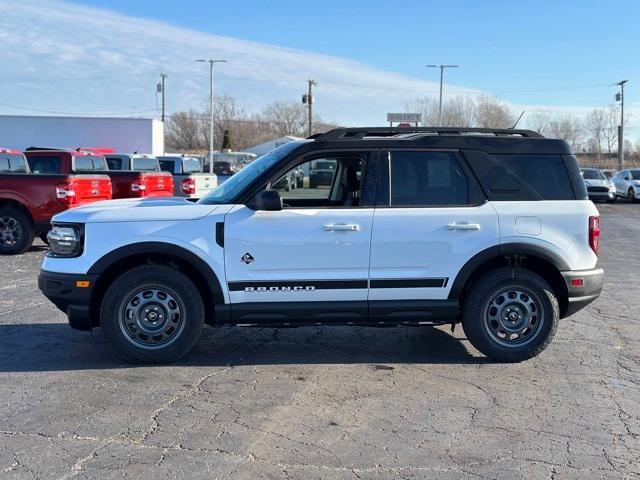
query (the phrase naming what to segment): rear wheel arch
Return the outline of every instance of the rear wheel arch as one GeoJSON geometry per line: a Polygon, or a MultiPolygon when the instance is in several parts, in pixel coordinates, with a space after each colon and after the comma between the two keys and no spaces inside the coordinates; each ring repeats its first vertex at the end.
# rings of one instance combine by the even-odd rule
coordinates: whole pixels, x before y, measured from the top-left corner
{"type": "Polygon", "coordinates": [[[205,315],[207,319],[214,319],[215,305],[225,303],[223,290],[217,275],[207,263],[194,253],[181,247],[161,242],[142,242],[121,247],[107,254],[94,263],[87,273],[98,275],[92,294],[90,302],[90,315],[95,327],[99,321],[100,305],[108,287],[113,280],[125,272],[137,266],[149,264],[159,264],[169,266],[185,273],[195,284],[202,298],[205,308],[205,315]]]}
{"type": "Polygon", "coordinates": [[[30,219],[33,226],[35,229],[35,222],[33,217],[28,207],[23,203],[17,200],[9,198],[0,198],[0,209],[7,207],[8,208],[14,208],[24,213],[30,219]]]}
{"type": "Polygon", "coordinates": [[[559,304],[561,317],[568,309],[568,293],[566,284],[560,272],[570,270],[569,265],[555,253],[541,247],[529,244],[519,243],[511,243],[492,247],[478,253],[467,262],[458,273],[453,283],[448,298],[453,299],[463,300],[465,294],[476,280],[491,271],[504,266],[529,270],[537,274],[547,281],[554,292],[559,304]]]}

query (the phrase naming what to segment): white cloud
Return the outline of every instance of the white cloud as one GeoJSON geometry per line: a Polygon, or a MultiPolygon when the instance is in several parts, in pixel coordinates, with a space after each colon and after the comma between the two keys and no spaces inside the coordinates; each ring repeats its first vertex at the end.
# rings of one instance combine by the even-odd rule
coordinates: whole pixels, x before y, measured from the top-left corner
{"type": "MultiPolygon", "coordinates": [[[[0,59],[3,74],[0,102],[40,110],[81,114],[117,114],[136,110],[142,117],[156,114],[155,86],[161,72],[169,73],[167,84],[168,108],[172,111],[201,106],[208,93],[208,71],[205,65],[192,62],[196,58],[226,58],[231,63],[219,67],[217,93],[233,95],[244,105],[256,110],[275,100],[298,100],[305,91],[308,77],[320,82],[316,92],[316,111],[325,119],[347,124],[384,125],[386,112],[402,110],[407,101],[418,96],[437,95],[438,83],[382,70],[351,60],[194,31],[151,20],[131,17],[108,11],[55,0],[0,0],[0,59]]],[[[476,89],[445,85],[448,95],[483,93],[476,89]]],[[[29,113],[0,105],[0,113],[29,113]]],[[[575,112],[582,110],[569,107],[550,107],[575,112]]]]}

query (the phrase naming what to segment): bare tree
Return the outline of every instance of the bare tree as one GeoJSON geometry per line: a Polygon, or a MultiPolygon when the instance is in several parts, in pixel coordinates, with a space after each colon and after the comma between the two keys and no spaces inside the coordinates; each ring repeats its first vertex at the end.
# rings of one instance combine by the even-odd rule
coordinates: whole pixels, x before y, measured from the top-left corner
{"type": "Polygon", "coordinates": [[[551,113],[548,110],[541,109],[534,111],[526,118],[528,127],[542,135],[546,135],[548,133],[552,117],[551,113]]]}
{"type": "Polygon", "coordinates": [[[422,124],[426,126],[465,127],[471,126],[473,123],[475,107],[473,98],[458,96],[452,99],[449,99],[443,102],[442,124],[438,126],[439,120],[439,103],[436,99],[427,97],[414,100],[410,102],[405,106],[405,110],[420,113],[422,114],[422,124]]]}
{"type": "Polygon", "coordinates": [[[192,110],[184,112],[179,112],[172,115],[167,120],[165,133],[167,148],[171,150],[186,151],[191,151],[204,149],[207,143],[202,135],[202,128],[203,118],[202,113],[192,110]]]}
{"type": "Polygon", "coordinates": [[[295,102],[290,102],[278,101],[269,105],[263,110],[262,115],[264,120],[271,123],[279,136],[285,136],[289,135],[296,136],[303,136],[307,128],[307,113],[306,108],[302,104],[295,102]]]}
{"type": "Polygon", "coordinates": [[[568,114],[562,114],[551,119],[550,121],[547,135],[553,138],[556,138],[564,140],[568,143],[574,152],[582,150],[584,142],[583,126],[579,120],[573,116],[568,114]]]}
{"type": "Polygon", "coordinates": [[[475,100],[475,109],[474,122],[476,126],[484,128],[508,128],[512,127],[516,120],[516,116],[509,106],[501,100],[493,96],[482,95],[475,100]]]}

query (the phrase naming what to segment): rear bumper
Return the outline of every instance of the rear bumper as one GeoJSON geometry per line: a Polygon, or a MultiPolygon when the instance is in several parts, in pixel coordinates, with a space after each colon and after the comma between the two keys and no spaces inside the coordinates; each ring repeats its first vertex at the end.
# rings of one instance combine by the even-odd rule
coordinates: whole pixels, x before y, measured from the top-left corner
{"type": "Polygon", "coordinates": [[[67,315],[69,323],[73,328],[81,330],[90,330],[92,326],[90,311],[90,301],[92,292],[98,275],[75,274],[57,273],[41,270],[38,279],[38,287],[47,298],[59,309],[67,315]],[[88,287],[79,287],[77,282],[89,282],[88,287]]]}
{"type": "Polygon", "coordinates": [[[599,297],[604,285],[604,271],[600,267],[599,269],[561,272],[567,288],[568,294],[568,305],[563,317],[567,317],[582,309],[599,297]],[[582,285],[573,286],[573,281],[577,282],[582,279],[582,285]]]}

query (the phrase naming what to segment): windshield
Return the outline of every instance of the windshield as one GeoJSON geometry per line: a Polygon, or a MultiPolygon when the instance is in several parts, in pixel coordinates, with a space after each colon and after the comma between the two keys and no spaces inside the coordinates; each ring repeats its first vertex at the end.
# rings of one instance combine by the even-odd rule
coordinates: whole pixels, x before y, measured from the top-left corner
{"type": "Polygon", "coordinates": [[[254,181],[258,177],[278,162],[295,149],[305,142],[303,141],[293,141],[283,145],[262,156],[234,175],[204,197],[198,203],[210,205],[232,203],[234,198],[238,195],[254,181]]]}
{"type": "Polygon", "coordinates": [[[634,180],[640,180],[640,170],[631,170],[631,175],[634,180]]]}
{"type": "Polygon", "coordinates": [[[598,179],[602,180],[606,179],[604,175],[601,171],[597,170],[584,170],[582,171],[583,175],[583,178],[586,179],[592,180],[594,179],[598,179]]]}
{"type": "Polygon", "coordinates": [[[159,170],[158,166],[158,162],[156,158],[146,158],[132,158],[132,170],[137,171],[154,172],[159,170]]]}

